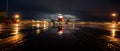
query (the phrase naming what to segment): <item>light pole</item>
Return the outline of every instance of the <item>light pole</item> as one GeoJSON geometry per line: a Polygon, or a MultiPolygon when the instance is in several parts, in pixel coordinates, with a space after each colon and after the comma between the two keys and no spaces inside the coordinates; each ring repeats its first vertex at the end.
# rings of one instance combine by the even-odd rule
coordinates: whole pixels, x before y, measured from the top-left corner
{"type": "Polygon", "coordinates": [[[16,13],[15,18],[18,19],[19,17],[18,13],[17,15],[16,13]]]}
{"type": "Polygon", "coordinates": [[[6,15],[8,19],[8,0],[6,0],[6,15]]]}
{"type": "Polygon", "coordinates": [[[21,20],[19,20],[20,15],[19,14],[15,14],[14,17],[17,23],[21,20]]]}
{"type": "Polygon", "coordinates": [[[112,13],[113,22],[116,23],[118,23],[117,16],[117,14],[116,13],[112,13]]]}

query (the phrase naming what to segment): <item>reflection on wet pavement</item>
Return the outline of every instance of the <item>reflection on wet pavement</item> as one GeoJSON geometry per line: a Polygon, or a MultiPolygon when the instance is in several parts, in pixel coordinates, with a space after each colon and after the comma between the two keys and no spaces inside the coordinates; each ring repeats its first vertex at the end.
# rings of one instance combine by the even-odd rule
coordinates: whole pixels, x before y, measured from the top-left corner
{"type": "Polygon", "coordinates": [[[0,51],[1,49],[4,50],[16,50],[16,51],[21,49],[23,50],[27,49],[25,50],[29,50],[36,49],[41,50],[45,48],[49,50],[51,50],[60,49],[64,51],[65,50],[74,50],[91,51],[108,51],[110,50],[115,51],[120,50],[120,29],[119,24],[70,24],[54,26],[42,25],[38,23],[36,24],[25,24],[27,25],[22,24],[6,25],[8,26],[4,25],[0,25],[0,51]]]}

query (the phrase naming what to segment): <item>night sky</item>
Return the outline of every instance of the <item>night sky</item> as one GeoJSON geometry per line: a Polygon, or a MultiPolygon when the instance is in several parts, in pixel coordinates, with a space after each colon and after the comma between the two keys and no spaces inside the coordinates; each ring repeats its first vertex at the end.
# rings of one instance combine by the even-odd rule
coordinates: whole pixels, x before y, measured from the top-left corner
{"type": "MultiPolygon", "coordinates": [[[[37,19],[46,18],[50,18],[54,19],[57,18],[57,14],[62,13],[66,18],[73,17],[78,18],[82,21],[111,21],[112,19],[110,14],[113,12],[117,13],[119,15],[116,17],[120,17],[120,0],[9,0],[8,5],[9,3],[9,17],[13,17],[11,16],[16,12],[20,14],[21,15],[21,19],[37,19]]],[[[0,0],[0,10],[5,10],[6,8],[6,0],[0,0]]]]}

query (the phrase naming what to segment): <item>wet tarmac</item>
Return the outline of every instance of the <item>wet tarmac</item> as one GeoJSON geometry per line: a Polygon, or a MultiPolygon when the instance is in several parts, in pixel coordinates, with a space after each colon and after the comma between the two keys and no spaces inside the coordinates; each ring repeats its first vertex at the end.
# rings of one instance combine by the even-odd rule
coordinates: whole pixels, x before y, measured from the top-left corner
{"type": "Polygon", "coordinates": [[[118,24],[114,24],[110,23],[112,24],[67,24],[61,25],[55,26],[57,25],[52,26],[48,25],[32,24],[20,24],[4,25],[0,25],[0,50],[3,51],[24,51],[33,50],[33,51],[37,50],[41,51],[39,50],[59,51],[66,51],[70,50],[75,51],[77,50],[82,51],[120,51],[120,25],[118,24]]]}

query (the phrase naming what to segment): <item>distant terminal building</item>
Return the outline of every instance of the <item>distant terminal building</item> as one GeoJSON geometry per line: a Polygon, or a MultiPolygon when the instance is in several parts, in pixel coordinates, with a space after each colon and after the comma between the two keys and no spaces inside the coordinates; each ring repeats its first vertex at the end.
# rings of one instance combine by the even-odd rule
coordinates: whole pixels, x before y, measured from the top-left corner
{"type": "Polygon", "coordinates": [[[33,20],[21,20],[20,23],[24,24],[33,23],[35,21],[33,20]]]}

